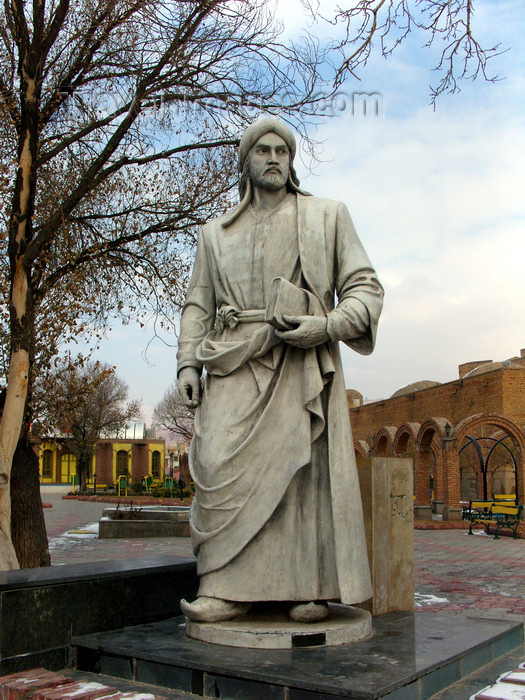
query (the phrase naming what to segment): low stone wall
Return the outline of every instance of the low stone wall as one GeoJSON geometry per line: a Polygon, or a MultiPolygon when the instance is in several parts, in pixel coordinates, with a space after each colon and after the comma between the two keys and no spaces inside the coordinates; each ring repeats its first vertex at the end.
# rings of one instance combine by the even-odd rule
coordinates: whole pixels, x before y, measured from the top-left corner
{"type": "Polygon", "coordinates": [[[72,495],[68,494],[63,496],[63,500],[74,500],[87,501],[125,505],[132,505],[139,508],[145,505],[180,506],[190,507],[191,502],[191,497],[182,500],[178,498],[160,498],[144,496],[128,496],[106,495],[72,495]]]}
{"type": "Polygon", "coordinates": [[[99,539],[119,538],[123,539],[134,538],[163,537],[189,537],[190,533],[189,522],[164,520],[141,519],[133,520],[121,519],[123,520],[103,520],[99,521],[99,539]]]}
{"type": "Polygon", "coordinates": [[[195,560],[172,556],[161,556],[136,559],[100,562],[4,572],[0,572],[0,673],[5,674],[41,666],[51,670],[59,670],[70,665],[70,638],[74,636],[163,620],[180,614],[180,598],[195,598],[198,586],[195,560]]]}

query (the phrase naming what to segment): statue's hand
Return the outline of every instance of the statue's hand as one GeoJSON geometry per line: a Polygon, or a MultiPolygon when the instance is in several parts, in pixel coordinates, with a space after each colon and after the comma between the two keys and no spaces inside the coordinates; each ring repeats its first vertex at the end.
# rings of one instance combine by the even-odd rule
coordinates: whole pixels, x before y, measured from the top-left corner
{"type": "Polygon", "coordinates": [[[327,320],[326,316],[294,316],[284,315],[283,317],[286,322],[296,327],[291,330],[285,331],[274,331],[278,337],[291,345],[305,349],[312,348],[330,340],[327,330],[327,320]]]}
{"type": "Polygon", "coordinates": [[[179,374],[178,381],[178,391],[185,406],[189,408],[195,408],[199,405],[201,398],[201,386],[200,375],[196,368],[190,366],[182,369],[179,374]]]}

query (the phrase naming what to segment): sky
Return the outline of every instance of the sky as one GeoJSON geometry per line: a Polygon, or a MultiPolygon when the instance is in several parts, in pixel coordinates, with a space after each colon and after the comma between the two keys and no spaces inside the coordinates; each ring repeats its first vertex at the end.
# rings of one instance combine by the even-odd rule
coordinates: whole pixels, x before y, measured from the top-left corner
{"type": "MultiPolygon", "coordinates": [[[[418,380],[451,381],[457,378],[457,365],[474,360],[505,360],[525,349],[525,139],[524,108],[525,24],[522,0],[477,0],[475,29],[481,40],[491,45],[498,42],[510,50],[494,60],[488,70],[505,78],[495,83],[462,81],[460,94],[440,96],[435,111],[430,103],[429,83],[437,81],[432,53],[422,48],[425,38],[415,35],[387,60],[375,55],[360,73],[361,80],[344,83],[333,116],[308,133],[323,145],[313,169],[307,156],[295,158],[302,187],[315,195],[344,201],[387,294],[373,355],[360,356],[343,346],[342,350],[346,387],[359,390],[367,400],[387,398],[398,389],[418,380]],[[383,109],[380,116],[352,114],[350,97],[357,92],[378,94],[383,109]]],[[[149,344],[153,329],[114,325],[95,358],[111,363],[130,387],[130,397],[143,399],[143,417],[149,424],[153,408],[176,377],[176,348],[157,338],[149,344]]],[[[294,35],[305,21],[297,0],[278,0],[278,11],[282,14],[288,34],[294,35]]],[[[329,3],[323,1],[323,12],[330,11],[329,3]]],[[[327,32],[311,25],[310,32],[327,32]]]]}

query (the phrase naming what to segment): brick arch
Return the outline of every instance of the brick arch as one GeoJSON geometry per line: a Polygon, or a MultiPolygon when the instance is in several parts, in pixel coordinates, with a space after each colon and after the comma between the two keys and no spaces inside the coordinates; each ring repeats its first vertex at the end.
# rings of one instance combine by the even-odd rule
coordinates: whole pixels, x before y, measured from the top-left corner
{"type": "Polygon", "coordinates": [[[512,442],[515,449],[514,456],[516,461],[518,489],[518,499],[522,504],[525,500],[525,434],[523,430],[509,419],[500,414],[492,413],[481,413],[470,416],[459,423],[453,432],[453,450],[457,458],[457,468],[459,472],[459,451],[463,445],[465,439],[469,433],[484,425],[488,425],[496,429],[496,434],[504,434],[508,435],[512,442]]]}
{"type": "Polygon", "coordinates": [[[420,423],[408,422],[401,425],[396,432],[393,443],[393,451],[395,456],[405,456],[406,452],[406,447],[409,440],[411,440],[414,446],[414,451],[415,451],[417,435],[418,435],[420,427],[420,423]]]}
{"type": "Polygon", "coordinates": [[[450,423],[446,417],[432,417],[427,419],[420,425],[415,442],[414,469],[414,487],[417,505],[430,505],[431,498],[430,491],[430,476],[432,472],[434,486],[433,501],[446,503],[447,489],[445,453],[443,446],[443,441],[446,435],[446,425],[450,423]],[[435,468],[431,468],[434,461],[435,468]]]}
{"type": "Polygon", "coordinates": [[[362,457],[368,457],[370,453],[370,445],[363,439],[354,441],[354,450],[356,454],[362,457]]]}
{"type": "Polygon", "coordinates": [[[393,443],[396,432],[396,428],[392,426],[383,426],[376,434],[374,438],[371,451],[374,456],[387,456],[392,455],[393,443]]]}
{"type": "Polygon", "coordinates": [[[432,440],[434,434],[438,438],[444,439],[446,435],[446,424],[451,425],[450,421],[446,418],[442,417],[432,417],[425,420],[420,426],[416,440],[416,451],[427,448],[431,445],[427,442],[432,440]],[[432,434],[432,438],[429,438],[429,433],[432,434]]]}
{"type": "Polygon", "coordinates": [[[459,450],[468,432],[472,431],[473,428],[483,425],[490,425],[495,428],[499,429],[500,432],[505,433],[511,438],[515,446],[523,456],[525,453],[525,433],[520,427],[507,418],[500,414],[492,413],[481,413],[466,418],[457,425],[452,433],[454,447],[459,450]]]}

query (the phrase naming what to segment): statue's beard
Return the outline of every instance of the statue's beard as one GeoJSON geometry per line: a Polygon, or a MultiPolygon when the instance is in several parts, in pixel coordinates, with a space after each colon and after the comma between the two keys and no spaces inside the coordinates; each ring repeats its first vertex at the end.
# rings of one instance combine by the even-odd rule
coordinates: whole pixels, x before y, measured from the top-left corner
{"type": "Polygon", "coordinates": [[[257,187],[271,191],[277,191],[286,186],[286,176],[281,172],[265,172],[261,173],[252,171],[250,174],[250,178],[254,187],[257,187]]]}

